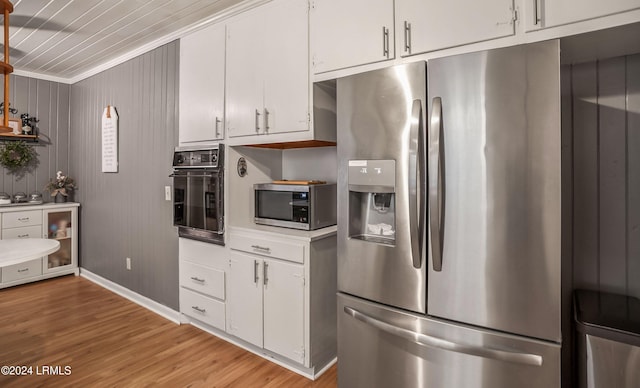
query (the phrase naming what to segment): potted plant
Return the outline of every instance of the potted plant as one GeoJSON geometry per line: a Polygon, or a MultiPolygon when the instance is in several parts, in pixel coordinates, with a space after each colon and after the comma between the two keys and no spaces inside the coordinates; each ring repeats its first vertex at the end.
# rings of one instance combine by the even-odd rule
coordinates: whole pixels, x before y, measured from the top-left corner
{"type": "Polygon", "coordinates": [[[45,187],[46,190],[48,190],[56,203],[67,202],[68,195],[76,188],[74,179],[62,174],[62,171],[58,171],[55,178],[50,180],[45,187]]]}
{"type": "Polygon", "coordinates": [[[32,146],[22,141],[14,141],[12,142],[5,142],[0,150],[0,164],[4,167],[13,172],[25,167],[36,158],[36,153],[32,146]]]}

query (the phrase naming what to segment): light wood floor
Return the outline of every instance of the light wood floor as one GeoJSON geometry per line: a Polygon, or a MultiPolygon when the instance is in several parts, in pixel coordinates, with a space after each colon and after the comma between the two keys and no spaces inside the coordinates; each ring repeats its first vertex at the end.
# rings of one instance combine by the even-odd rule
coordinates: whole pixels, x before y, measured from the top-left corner
{"type": "Polygon", "coordinates": [[[337,370],[335,365],[317,380],[312,381],[189,325],[177,325],[83,278],[71,276],[58,278],[0,290],[0,365],[15,365],[32,366],[33,376],[0,376],[0,387],[146,387],[335,387],[337,370]],[[43,366],[71,367],[71,374],[67,376],[46,376],[43,366]]]}

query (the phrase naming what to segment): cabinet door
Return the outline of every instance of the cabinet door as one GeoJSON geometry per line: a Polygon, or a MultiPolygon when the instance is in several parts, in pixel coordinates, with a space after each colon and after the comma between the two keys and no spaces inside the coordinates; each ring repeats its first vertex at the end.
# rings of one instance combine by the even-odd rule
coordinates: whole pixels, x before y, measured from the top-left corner
{"type": "Polygon", "coordinates": [[[264,94],[264,133],[277,133],[309,130],[309,90],[310,86],[309,71],[308,16],[308,1],[294,0],[281,0],[265,5],[265,47],[267,51],[264,57],[264,94]]]}
{"type": "Polygon", "coordinates": [[[232,251],[228,254],[230,258],[227,288],[227,332],[259,347],[263,347],[262,294],[262,260],[254,257],[237,253],[232,251]]]}
{"type": "Polygon", "coordinates": [[[179,140],[180,144],[195,142],[219,140],[224,138],[224,126],[225,28],[223,24],[211,26],[191,34],[181,39],[180,44],[180,90],[179,101],[180,105],[179,124],[179,140]]]}
{"type": "Polygon", "coordinates": [[[58,240],[60,244],[60,249],[46,257],[43,264],[43,273],[52,272],[77,266],[77,255],[76,251],[77,247],[77,238],[76,234],[77,228],[77,213],[75,209],[67,209],[61,210],[58,209],[54,210],[43,210],[44,220],[44,237],[58,240]]]}
{"type": "Polygon", "coordinates": [[[526,2],[526,25],[528,30],[546,27],[551,27],[606,16],[636,9],[640,9],[640,0],[634,0],[587,1],[578,0],[535,0],[526,2]]]}
{"type": "Polygon", "coordinates": [[[266,59],[264,49],[264,23],[262,6],[243,13],[230,20],[227,25],[227,87],[226,112],[228,137],[234,137],[260,134],[264,131],[263,122],[263,109],[264,105],[263,92],[264,88],[262,66],[266,59]]]}
{"type": "Polygon", "coordinates": [[[513,15],[513,0],[487,0],[481,1],[463,0],[438,1],[434,0],[396,0],[396,38],[398,51],[401,56],[406,56],[466,44],[512,35],[515,33],[513,15]]]}
{"type": "Polygon", "coordinates": [[[314,72],[319,73],[343,68],[392,59],[395,55],[394,46],[394,0],[314,0],[312,4],[311,21],[312,31],[313,63],[314,72]]]}
{"type": "Polygon", "coordinates": [[[264,292],[263,298],[264,308],[264,348],[284,356],[298,363],[304,363],[304,273],[302,265],[297,264],[265,259],[264,263],[265,267],[264,292]]]}

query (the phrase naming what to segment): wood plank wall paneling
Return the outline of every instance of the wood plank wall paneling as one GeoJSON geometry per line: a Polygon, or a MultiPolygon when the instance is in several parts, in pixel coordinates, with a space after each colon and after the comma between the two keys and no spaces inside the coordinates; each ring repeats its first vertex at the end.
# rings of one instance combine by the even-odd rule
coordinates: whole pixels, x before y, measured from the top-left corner
{"type": "Polygon", "coordinates": [[[563,105],[563,109],[571,109],[573,141],[573,280],[574,288],[584,288],[631,295],[640,298],[640,54],[570,66],[571,108],[563,105]]]}
{"type": "Polygon", "coordinates": [[[173,149],[177,144],[179,42],[175,41],[71,86],[71,171],[78,179],[80,187],[76,194],[82,205],[80,210],[81,224],[80,248],[81,266],[120,285],[178,311],[178,253],[177,234],[172,224],[172,203],[164,200],[164,187],[172,185],[170,175],[173,149]],[[114,106],[119,114],[119,165],[117,173],[101,173],[101,115],[107,104],[114,106]],[[132,258],[132,270],[126,270],[125,263],[126,256],[132,258]]]}
{"type": "MultiPolygon", "coordinates": [[[[70,85],[20,76],[10,75],[10,100],[11,106],[19,111],[14,118],[18,118],[24,112],[36,117],[41,121],[37,125],[40,136],[40,141],[35,147],[38,157],[38,163],[35,168],[29,170],[23,174],[12,174],[4,168],[0,168],[0,192],[5,192],[12,195],[18,192],[30,193],[36,191],[42,192],[45,200],[52,200],[44,190],[44,186],[50,178],[54,177],[58,170],[69,172],[69,139],[70,85]]],[[[0,82],[1,87],[4,82],[0,82]]]]}

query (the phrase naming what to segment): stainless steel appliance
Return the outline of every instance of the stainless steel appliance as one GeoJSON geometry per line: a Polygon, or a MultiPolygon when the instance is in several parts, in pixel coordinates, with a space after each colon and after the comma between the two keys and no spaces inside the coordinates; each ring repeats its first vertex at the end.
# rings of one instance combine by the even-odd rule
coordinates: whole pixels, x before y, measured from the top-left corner
{"type": "Polygon", "coordinates": [[[224,173],[223,169],[224,155],[224,146],[220,144],[206,148],[176,148],[173,159],[173,166],[174,194],[173,198],[174,212],[174,225],[178,227],[178,236],[224,245],[224,173]]]}
{"type": "Polygon", "coordinates": [[[255,207],[254,223],[305,230],[313,230],[318,229],[336,224],[336,183],[312,184],[301,184],[297,185],[267,183],[254,185],[255,207]]]}
{"type": "Polygon", "coordinates": [[[337,79],[338,153],[338,350],[340,387],[408,387],[463,388],[560,387],[561,347],[560,90],[559,43],[552,41],[449,57],[392,67],[337,79]]]}

